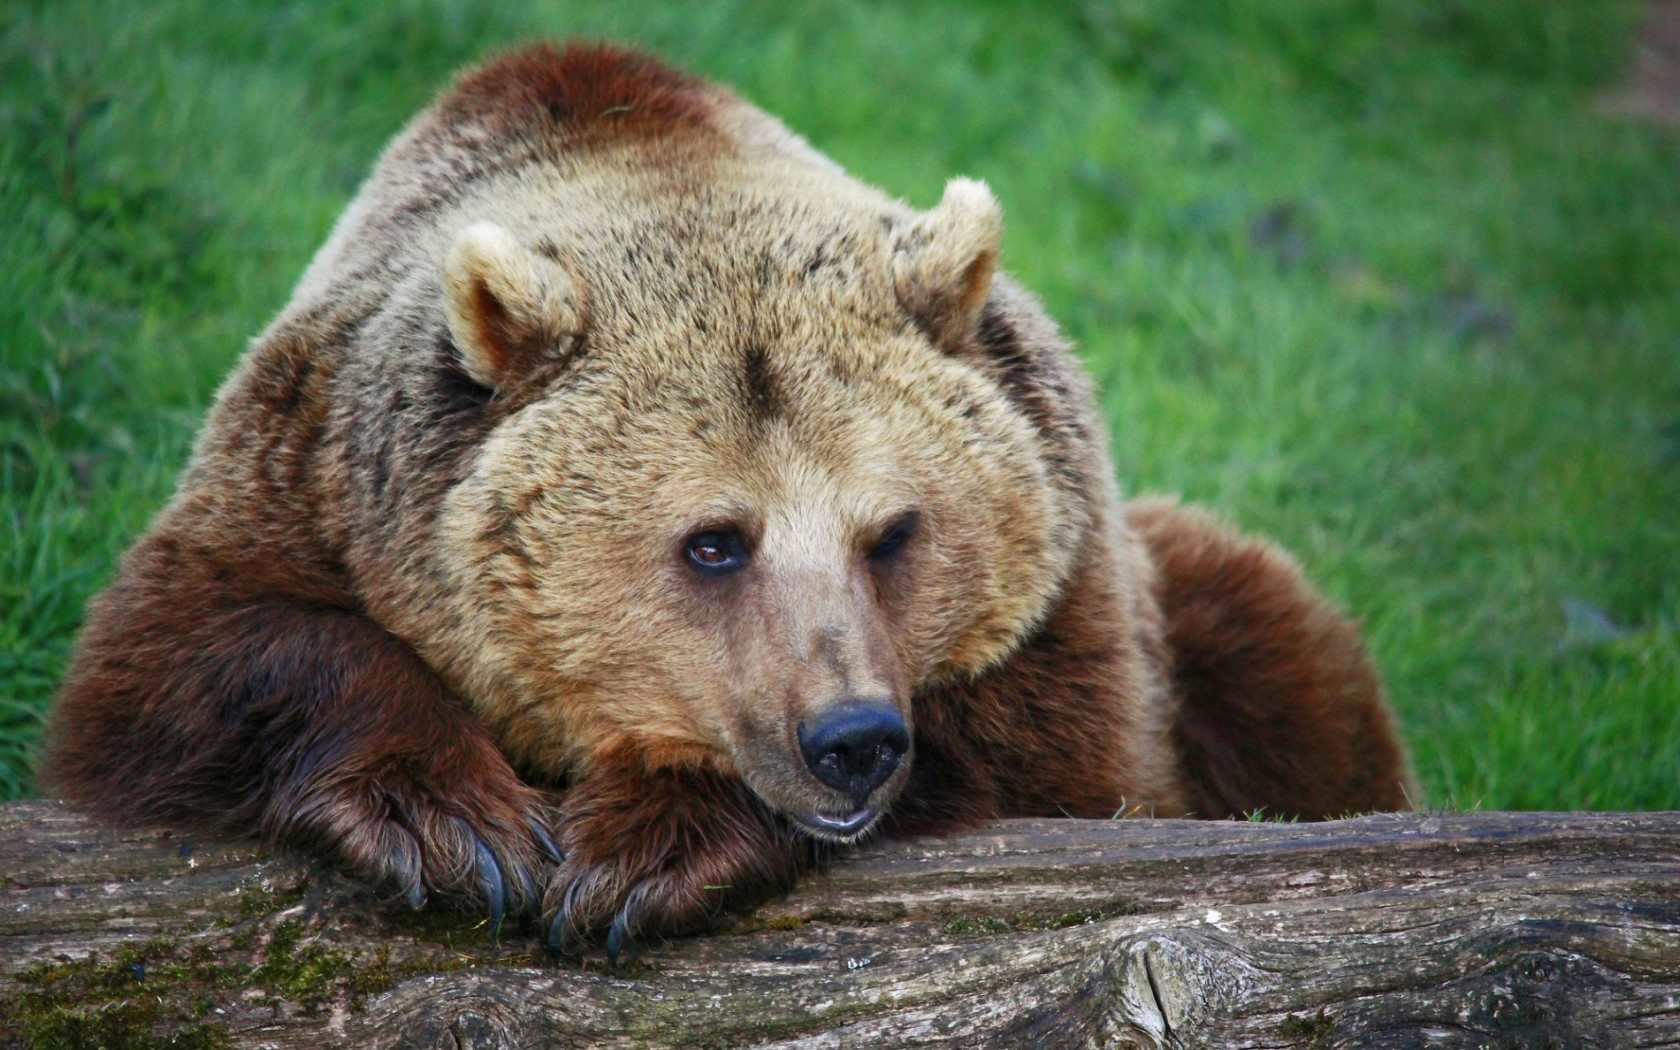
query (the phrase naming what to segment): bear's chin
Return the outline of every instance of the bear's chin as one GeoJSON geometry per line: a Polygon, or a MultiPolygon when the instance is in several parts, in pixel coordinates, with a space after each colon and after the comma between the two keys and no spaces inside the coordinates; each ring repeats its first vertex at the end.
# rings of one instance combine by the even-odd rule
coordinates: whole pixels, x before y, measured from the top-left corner
{"type": "Polygon", "coordinates": [[[794,813],[786,814],[793,825],[811,836],[822,840],[844,844],[856,842],[873,828],[881,816],[881,809],[876,806],[866,806],[848,815],[837,817],[814,812],[794,813]]]}

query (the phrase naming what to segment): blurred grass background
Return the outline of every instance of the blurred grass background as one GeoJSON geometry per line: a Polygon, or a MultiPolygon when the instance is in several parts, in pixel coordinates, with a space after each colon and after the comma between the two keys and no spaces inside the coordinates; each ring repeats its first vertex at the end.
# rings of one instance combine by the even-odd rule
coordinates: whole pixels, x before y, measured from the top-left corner
{"type": "Polygon", "coordinates": [[[463,64],[522,38],[581,34],[636,42],[740,90],[863,178],[926,207],[957,172],[988,179],[1006,208],[1005,265],[1041,294],[1097,374],[1126,489],[1179,491],[1296,550],[1315,580],[1362,619],[1416,760],[1427,804],[1461,808],[1680,809],[1680,136],[1609,115],[1600,101],[1625,69],[1641,8],[1615,0],[1116,0],[1059,3],[658,3],[414,0],[376,5],[330,0],[267,6],[184,0],[135,4],[13,0],[0,24],[0,799],[30,792],[30,752],[85,601],[167,495],[218,380],[274,311],[387,139],[463,64]]]}

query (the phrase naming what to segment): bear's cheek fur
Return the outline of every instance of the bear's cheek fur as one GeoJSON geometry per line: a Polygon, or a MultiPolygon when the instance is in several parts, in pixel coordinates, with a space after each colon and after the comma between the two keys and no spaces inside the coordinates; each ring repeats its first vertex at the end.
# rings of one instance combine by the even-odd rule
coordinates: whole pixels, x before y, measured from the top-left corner
{"type": "Polygon", "coordinates": [[[899,405],[904,417],[889,416],[883,428],[918,435],[900,447],[900,463],[920,477],[925,547],[918,571],[888,585],[889,598],[903,607],[898,626],[917,685],[972,676],[1003,660],[1045,615],[1077,553],[1059,538],[1067,535],[1072,509],[1056,499],[1037,434],[1029,423],[977,375],[953,363],[907,389],[924,392],[919,402],[906,400],[899,405]]]}
{"type": "Polygon", "coordinates": [[[473,474],[450,492],[438,525],[454,619],[462,628],[429,648],[425,655],[473,704],[515,759],[535,770],[558,774],[586,767],[590,758],[623,743],[627,726],[691,764],[714,747],[723,704],[712,690],[691,686],[715,680],[722,644],[676,613],[681,605],[655,529],[655,508],[639,504],[630,484],[602,480],[624,465],[601,451],[600,431],[615,422],[602,405],[555,402],[530,406],[499,426],[480,450],[473,474]],[[679,701],[670,693],[672,680],[692,684],[679,701]],[[595,420],[596,426],[580,432],[579,419],[595,420]]]}

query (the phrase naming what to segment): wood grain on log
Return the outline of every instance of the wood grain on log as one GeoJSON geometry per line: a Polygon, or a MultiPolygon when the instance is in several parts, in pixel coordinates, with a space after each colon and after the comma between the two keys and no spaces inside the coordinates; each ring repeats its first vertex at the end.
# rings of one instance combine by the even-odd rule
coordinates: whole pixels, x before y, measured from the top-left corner
{"type": "Polygon", "coordinates": [[[414,914],[329,871],[244,844],[199,842],[166,832],[103,830],[59,804],[34,800],[0,806],[0,1044],[25,1046],[512,1047],[669,1045],[826,1047],[938,1044],[1172,1047],[1622,1047],[1680,1045],[1680,814],[1503,814],[1376,816],[1324,824],[1008,821],[948,839],[894,842],[859,851],[786,898],[704,936],[639,947],[629,965],[551,963],[536,954],[534,934],[509,928],[495,947],[473,919],[438,908],[414,914]]]}

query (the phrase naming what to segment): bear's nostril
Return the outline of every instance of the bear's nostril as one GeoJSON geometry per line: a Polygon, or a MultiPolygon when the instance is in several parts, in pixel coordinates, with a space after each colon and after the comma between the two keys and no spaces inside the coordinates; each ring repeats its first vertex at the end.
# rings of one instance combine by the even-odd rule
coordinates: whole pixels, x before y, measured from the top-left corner
{"type": "Polygon", "coordinates": [[[872,791],[892,775],[909,744],[908,731],[902,719],[891,706],[882,703],[854,704],[841,706],[821,716],[809,728],[802,722],[797,728],[799,743],[808,768],[819,781],[850,796],[861,805],[872,791]]]}

